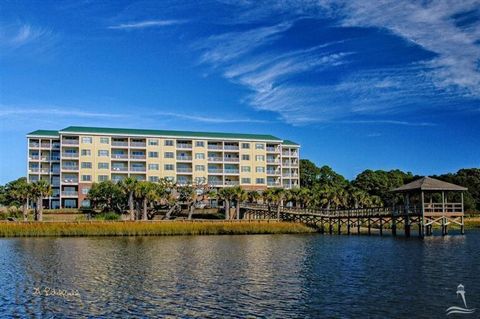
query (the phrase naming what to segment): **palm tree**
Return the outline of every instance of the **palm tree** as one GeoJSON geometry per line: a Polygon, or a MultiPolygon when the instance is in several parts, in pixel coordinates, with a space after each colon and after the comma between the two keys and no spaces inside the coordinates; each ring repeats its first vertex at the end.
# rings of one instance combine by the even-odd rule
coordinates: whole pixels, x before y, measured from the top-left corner
{"type": "Polygon", "coordinates": [[[286,193],[285,189],[281,188],[275,188],[273,194],[274,192],[274,199],[276,200],[277,210],[277,219],[279,222],[280,218],[281,210],[282,207],[287,194],[286,193]]]}
{"type": "Polygon", "coordinates": [[[194,204],[195,204],[196,195],[195,188],[191,186],[182,186],[177,188],[177,190],[179,194],[179,200],[187,204],[188,210],[188,219],[191,219],[195,208],[194,204]]]}
{"type": "Polygon", "coordinates": [[[220,189],[217,194],[218,197],[224,201],[225,205],[224,204],[225,214],[225,218],[226,220],[230,219],[229,211],[231,202],[234,196],[234,192],[232,188],[230,187],[226,187],[221,189],[220,189]]]}
{"type": "Polygon", "coordinates": [[[352,186],[353,187],[349,187],[348,191],[349,195],[349,198],[355,209],[362,207],[366,207],[365,206],[370,204],[370,197],[368,193],[356,187],[352,186]]]}
{"type": "Polygon", "coordinates": [[[43,199],[51,195],[52,191],[50,184],[46,181],[44,180],[40,180],[32,184],[32,192],[36,200],[35,219],[37,221],[42,221],[43,219],[43,199]]]}
{"type": "Polygon", "coordinates": [[[147,220],[148,218],[148,206],[150,201],[155,199],[157,195],[155,187],[153,183],[145,181],[141,181],[137,183],[134,193],[136,197],[140,199],[142,203],[142,210],[141,219],[143,220],[147,220]]]}
{"type": "Polygon", "coordinates": [[[257,191],[253,190],[247,193],[247,200],[251,203],[257,203],[258,199],[262,196],[257,191]]]}
{"type": "Polygon", "coordinates": [[[298,195],[301,209],[302,208],[305,208],[309,206],[312,200],[312,192],[307,188],[304,187],[300,188],[300,191],[298,195]]]}
{"type": "Polygon", "coordinates": [[[138,183],[137,179],[131,177],[127,177],[118,183],[124,193],[128,196],[128,204],[129,210],[130,220],[135,220],[134,199],[134,194],[138,183]]]}
{"type": "Polygon", "coordinates": [[[28,220],[28,202],[32,195],[32,184],[30,184],[25,180],[27,179],[22,179],[12,185],[12,187],[9,191],[9,195],[14,199],[18,201],[22,204],[22,210],[24,222],[28,220]]]}
{"type": "Polygon", "coordinates": [[[239,186],[233,188],[233,195],[236,202],[236,219],[240,219],[240,203],[246,200],[248,196],[247,192],[244,190],[239,186]]]}

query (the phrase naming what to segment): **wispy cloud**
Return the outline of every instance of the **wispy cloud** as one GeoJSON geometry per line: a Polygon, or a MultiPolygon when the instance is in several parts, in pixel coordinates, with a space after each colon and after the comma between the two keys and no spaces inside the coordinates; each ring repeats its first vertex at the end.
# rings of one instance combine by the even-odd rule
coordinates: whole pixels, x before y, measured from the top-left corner
{"type": "Polygon", "coordinates": [[[267,123],[268,121],[261,120],[257,119],[243,118],[227,118],[215,117],[196,115],[191,115],[179,113],[163,112],[157,112],[156,115],[164,117],[168,117],[186,120],[197,122],[208,123],[215,123],[219,124],[224,123],[226,124],[231,123],[267,123]]]}
{"type": "Polygon", "coordinates": [[[383,125],[385,124],[390,125],[411,126],[436,126],[436,124],[435,123],[427,122],[411,122],[407,121],[389,120],[346,120],[342,121],[338,121],[335,123],[346,124],[378,124],[383,125]]]}
{"type": "Polygon", "coordinates": [[[0,118],[21,117],[27,118],[32,115],[46,117],[68,117],[97,118],[120,118],[127,117],[127,114],[107,113],[98,112],[84,111],[76,109],[72,109],[68,107],[59,108],[43,107],[28,108],[12,107],[6,107],[2,106],[0,109],[0,118]]]}
{"type": "Polygon", "coordinates": [[[7,50],[15,50],[23,48],[27,48],[30,50],[35,49],[34,51],[47,48],[54,44],[57,40],[57,35],[53,33],[50,29],[35,26],[28,24],[20,24],[18,25],[7,25],[0,26],[0,48],[7,50]]]}
{"type": "Polygon", "coordinates": [[[140,29],[156,27],[161,27],[182,24],[187,22],[184,20],[146,20],[144,21],[140,21],[128,23],[124,23],[116,25],[109,26],[108,29],[118,29],[125,30],[136,29],[140,29]]]}

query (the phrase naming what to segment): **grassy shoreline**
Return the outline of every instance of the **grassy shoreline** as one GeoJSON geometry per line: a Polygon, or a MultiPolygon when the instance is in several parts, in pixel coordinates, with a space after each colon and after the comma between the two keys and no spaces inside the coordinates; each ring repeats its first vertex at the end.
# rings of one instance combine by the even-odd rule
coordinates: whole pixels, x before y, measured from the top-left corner
{"type": "Polygon", "coordinates": [[[271,221],[154,221],[142,222],[120,221],[83,221],[79,222],[0,222],[0,237],[46,237],[50,236],[65,237],[98,236],[157,236],[180,235],[225,235],[270,234],[289,234],[312,233],[317,230],[298,223],[294,223],[271,221]]]}

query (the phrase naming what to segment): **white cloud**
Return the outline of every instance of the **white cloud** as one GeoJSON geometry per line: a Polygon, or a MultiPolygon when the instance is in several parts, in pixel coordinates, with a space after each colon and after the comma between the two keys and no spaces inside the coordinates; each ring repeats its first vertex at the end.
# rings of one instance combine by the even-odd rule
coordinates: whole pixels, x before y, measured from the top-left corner
{"type": "Polygon", "coordinates": [[[146,20],[144,21],[140,21],[109,26],[108,28],[111,29],[121,29],[125,30],[132,29],[140,29],[156,27],[161,27],[175,25],[185,23],[185,21],[183,20],[146,20]]]}
{"type": "Polygon", "coordinates": [[[163,112],[157,112],[156,115],[176,118],[179,119],[188,120],[197,122],[210,123],[219,123],[217,124],[224,123],[267,123],[267,121],[255,119],[243,118],[226,118],[206,116],[194,115],[183,114],[179,113],[163,112]]]}
{"type": "Polygon", "coordinates": [[[33,26],[29,24],[22,24],[20,25],[16,25],[0,26],[0,48],[7,50],[13,50],[21,48],[34,46],[37,48],[45,48],[51,45],[56,41],[57,37],[50,29],[33,26]]]}

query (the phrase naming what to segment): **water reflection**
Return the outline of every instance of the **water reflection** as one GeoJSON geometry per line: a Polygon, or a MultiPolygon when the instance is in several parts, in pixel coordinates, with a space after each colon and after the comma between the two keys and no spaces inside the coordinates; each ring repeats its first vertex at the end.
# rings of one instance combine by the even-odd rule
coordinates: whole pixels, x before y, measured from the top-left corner
{"type": "Polygon", "coordinates": [[[471,231],[465,236],[454,236],[427,238],[423,241],[415,239],[346,236],[298,235],[156,237],[6,239],[0,241],[0,269],[1,275],[0,312],[7,317],[157,317],[162,316],[185,317],[285,317],[293,318],[344,317],[429,317],[444,316],[444,310],[455,303],[455,288],[460,283],[464,284],[472,307],[480,307],[479,262],[478,231],[471,231]],[[58,296],[34,296],[34,287],[44,287],[79,290],[80,297],[67,300],[58,296]]]}

